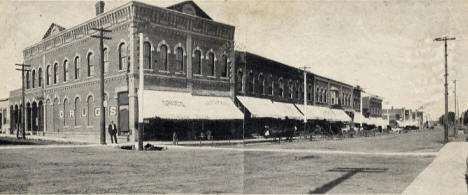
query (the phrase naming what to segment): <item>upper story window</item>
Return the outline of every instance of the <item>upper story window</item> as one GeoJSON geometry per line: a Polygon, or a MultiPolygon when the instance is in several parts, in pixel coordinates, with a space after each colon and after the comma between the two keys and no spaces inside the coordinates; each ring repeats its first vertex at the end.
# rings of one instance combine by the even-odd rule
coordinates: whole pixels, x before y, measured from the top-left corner
{"type": "Polygon", "coordinates": [[[254,86],[253,88],[254,82],[254,78],[253,73],[251,70],[248,74],[248,77],[246,78],[247,82],[247,90],[252,93],[253,93],[254,86]]]}
{"type": "Polygon", "coordinates": [[[39,68],[38,71],[38,86],[41,87],[42,87],[42,86],[43,78],[42,80],[43,76],[42,74],[43,74],[42,68],[39,68]]]}
{"type": "Polygon", "coordinates": [[[104,73],[108,73],[109,71],[109,67],[110,63],[108,58],[109,54],[109,52],[108,48],[104,48],[103,51],[104,49],[103,55],[104,53],[104,73]]]}
{"type": "Polygon", "coordinates": [[[259,84],[259,93],[261,94],[265,94],[265,89],[264,91],[265,87],[265,81],[266,83],[265,78],[263,75],[264,74],[260,74],[258,78],[259,82],[258,80],[259,84]]]}
{"type": "Polygon", "coordinates": [[[54,67],[54,84],[56,84],[57,83],[59,78],[58,77],[58,63],[55,63],[53,69],[54,67]]]}
{"type": "Polygon", "coordinates": [[[162,67],[162,68],[164,71],[168,71],[168,47],[165,45],[161,45],[160,50],[160,60],[162,67]]]}
{"type": "Polygon", "coordinates": [[[63,78],[64,76],[63,81],[66,82],[67,82],[69,74],[69,65],[68,60],[65,60],[63,66],[63,74],[64,72],[63,78]]]}
{"type": "Polygon", "coordinates": [[[236,81],[237,79],[238,90],[239,92],[243,92],[244,91],[243,87],[244,89],[244,84],[243,73],[242,69],[238,69],[237,76],[236,81]]]}
{"type": "Polygon", "coordinates": [[[75,69],[74,73],[74,77],[75,79],[79,79],[80,75],[81,61],[79,56],[76,56],[74,60],[74,69],[75,69]]]}
{"type": "Polygon", "coordinates": [[[284,83],[282,78],[280,78],[279,81],[279,93],[280,97],[284,97],[284,83]]]}
{"type": "Polygon", "coordinates": [[[119,57],[119,61],[118,66],[119,64],[119,70],[124,70],[122,69],[126,66],[127,62],[127,48],[125,44],[126,43],[121,43],[119,46],[118,51],[119,57]]]}
{"type": "Polygon", "coordinates": [[[293,84],[291,80],[290,79],[288,83],[289,91],[289,98],[292,99],[293,99],[293,94],[294,96],[293,91],[293,84]]]}
{"type": "Polygon", "coordinates": [[[152,69],[151,60],[152,56],[151,55],[151,44],[148,42],[144,42],[143,47],[143,56],[144,60],[143,61],[144,69],[152,69]]]}
{"type": "Polygon", "coordinates": [[[311,85],[309,84],[307,88],[307,94],[306,92],[307,98],[307,100],[310,101],[312,100],[312,90],[313,90],[311,85]]]}
{"type": "Polygon", "coordinates": [[[182,72],[184,72],[184,65],[183,54],[184,56],[183,51],[184,50],[180,47],[179,47],[175,50],[176,54],[176,63],[177,71],[182,72]]]}
{"type": "Polygon", "coordinates": [[[52,66],[48,65],[46,71],[46,84],[49,85],[50,85],[51,81],[50,83],[51,79],[51,75],[50,77],[51,71],[51,67],[52,66]]]}
{"type": "Polygon", "coordinates": [[[267,93],[272,96],[273,96],[274,84],[273,78],[271,74],[270,74],[268,78],[267,85],[268,85],[268,89],[267,93]],[[269,86],[268,84],[269,82],[269,86]]]}
{"type": "Polygon", "coordinates": [[[208,56],[208,60],[209,70],[210,71],[209,74],[211,76],[215,76],[215,56],[213,52],[209,52],[208,56]]]}
{"type": "Polygon", "coordinates": [[[200,50],[196,50],[194,53],[193,62],[193,74],[201,75],[201,63],[202,59],[201,52],[200,50]]]}
{"type": "Polygon", "coordinates": [[[26,89],[29,89],[30,87],[30,75],[28,70],[26,73],[26,89]]]}
{"type": "Polygon", "coordinates": [[[92,52],[90,52],[89,54],[88,52],[87,59],[87,64],[88,70],[87,74],[89,78],[90,77],[94,76],[95,72],[95,68],[94,64],[95,66],[94,56],[92,52]]]}
{"type": "Polygon", "coordinates": [[[32,70],[32,88],[35,88],[36,72],[35,70],[32,70]]]}
{"type": "Polygon", "coordinates": [[[223,55],[222,58],[222,64],[221,73],[221,77],[228,77],[228,70],[229,72],[228,63],[228,59],[226,55],[223,55]]]}

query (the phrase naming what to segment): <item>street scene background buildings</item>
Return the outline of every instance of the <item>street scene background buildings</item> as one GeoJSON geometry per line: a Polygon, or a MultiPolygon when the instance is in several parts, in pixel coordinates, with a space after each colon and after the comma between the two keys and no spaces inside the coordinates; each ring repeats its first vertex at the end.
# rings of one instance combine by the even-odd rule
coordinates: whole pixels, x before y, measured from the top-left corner
{"type": "MultiPolygon", "coordinates": [[[[252,2],[234,1],[220,2],[202,1],[197,3],[215,20],[235,26],[235,41],[250,51],[293,66],[311,66],[309,71],[355,85],[360,84],[368,91],[383,97],[395,107],[407,107],[415,109],[423,105],[426,111],[434,118],[442,113],[443,99],[441,95],[443,74],[443,45],[433,43],[433,38],[445,34],[456,35],[458,40],[449,44],[449,64],[455,64],[449,67],[449,74],[460,79],[459,86],[463,86],[466,82],[461,75],[466,71],[466,66],[461,66],[466,57],[462,54],[467,52],[464,42],[466,38],[464,33],[466,26],[462,24],[464,4],[444,2],[400,2],[389,4],[382,1],[345,3],[333,2],[326,5],[320,2],[268,2],[256,1],[252,2]],[[397,91],[403,91],[397,96],[393,95],[397,91]]],[[[2,28],[2,36],[5,42],[2,48],[2,71],[7,75],[19,74],[11,68],[4,68],[23,60],[21,51],[26,47],[40,40],[52,22],[70,28],[89,19],[94,15],[94,2],[56,2],[47,5],[37,2],[16,2],[2,3],[5,24],[7,28],[2,28]],[[40,33],[30,33],[32,29],[41,29],[40,33]],[[20,24],[32,20],[36,21],[32,24],[20,24]],[[48,11],[50,7],[54,8],[54,12],[48,11]]],[[[20,77],[3,77],[2,88],[11,90],[20,87],[20,77]]],[[[106,2],[106,10],[122,5],[125,2],[106,2]]],[[[164,7],[177,3],[164,1],[154,5],[164,7]]],[[[460,100],[467,96],[465,90],[460,90],[459,94],[460,100]]],[[[1,90],[1,97],[8,97],[8,90],[1,90]]],[[[466,108],[466,104],[462,100],[459,108],[466,108]]],[[[449,101],[449,108],[453,108],[453,102],[449,101]]]]}

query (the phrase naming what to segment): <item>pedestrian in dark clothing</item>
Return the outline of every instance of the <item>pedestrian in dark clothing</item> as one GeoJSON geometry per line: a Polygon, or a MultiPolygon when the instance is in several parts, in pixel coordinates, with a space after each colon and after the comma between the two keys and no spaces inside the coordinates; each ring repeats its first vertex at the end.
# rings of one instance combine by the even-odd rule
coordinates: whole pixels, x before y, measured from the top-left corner
{"type": "Polygon", "coordinates": [[[174,131],[173,134],[173,145],[177,145],[178,143],[178,139],[176,131],[174,131]]]}
{"type": "Polygon", "coordinates": [[[116,133],[117,135],[117,130],[116,126],[112,120],[108,127],[108,131],[110,135],[111,141],[112,143],[116,142],[114,143],[117,144],[117,140],[116,133]]]}

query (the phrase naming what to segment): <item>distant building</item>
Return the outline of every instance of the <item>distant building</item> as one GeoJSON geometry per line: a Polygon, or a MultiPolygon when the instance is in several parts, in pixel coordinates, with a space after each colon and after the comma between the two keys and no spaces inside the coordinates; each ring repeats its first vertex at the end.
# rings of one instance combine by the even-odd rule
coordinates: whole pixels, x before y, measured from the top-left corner
{"type": "Polygon", "coordinates": [[[10,115],[9,102],[8,98],[4,98],[6,99],[0,99],[0,132],[5,133],[10,129],[9,119],[10,115]]]}
{"type": "Polygon", "coordinates": [[[367,97],[362,97],[362,107],[363,115],[366,117],[374,117],[378,118],[382,117],[382,100],[380,97],[376,96],[365,96],[367,97]]]}

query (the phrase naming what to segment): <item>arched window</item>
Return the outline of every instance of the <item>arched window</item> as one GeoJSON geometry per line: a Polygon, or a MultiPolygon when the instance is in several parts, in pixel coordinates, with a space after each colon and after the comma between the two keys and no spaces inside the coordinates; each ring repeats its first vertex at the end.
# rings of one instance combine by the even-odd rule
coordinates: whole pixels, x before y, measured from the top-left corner
{"type": "Polygon", "coordinates": [[[328,90],[326,89],[324,89],[324,102],[327,103],[328,103],[328,90]]]}
{"type": "Polygon", "coordinates": [[[66,82],[67,82],[69,74],[69,64],[68,60],[65,60],[63,66],[63,71],[64,75],[62,76],[64,76],[63,81],[66,82]]]}
{"type": "Polygon", "coordinates": [[[309,84],[307,88],[307,100],[310,101],[312,100],[312,90],[313,90],[311,85],[309,84]]]}
{"type": "Polygon", "coordinates": [[[215,76],[215,56],[213,52],[210,52],[208,55],[209,72],[210,70],[209,74],[211,76],[215,76]]]}
{"type": "Polygon", "coordinates": [[[261,75],[260,73],[259,78],[259,93],[261,94],[265,94],[265,89],[264,91],[265,87],[265,78],[262,73],[261,75]]]}
{"type": "Polygon", "coordinates": [[[104,73],[108,73],[109,71],[109,65],[110,63],[108,58],[109,54],[109,52],[108,48],[104,48],[103,50],[104,50],[104,73]]]}
{"type": "Polygon", "coordinates": [[[39,68],[38,71],[38,86],[41,87],[42,87],[42,86],[43,78],[42,80],[43,76],[42,74],[43,74],[42,68],[39,68]]]}
{"type": "Polygon", "coordinates": [[[52,66],[48,65],[46,71],[46,84],[49,85],[50,85],[50,79],[51,81],[50,75],[51,71],[51,67],[52,66]]]}
{"type": "Polygon", "coordinates": [[[35,87],[36,74],[35,70],[32,70],[32,88],[36,88],[35,87]]]}
{"type": "Polygon", "coordinates": [[[196,74],[201,75],[201,52],[198,50],[197,49],[194,53],[193,66],[193,74],[196,74]]]}
{"type": "Polygon", "coordinates": [[[228,59],[226,55],[223,55],[222,58],[221,76],[222,77],[228,77],[229,68],[228,67],[228,59]]]}
{"type": "Polygon", "coordinates": [[[86,109],[88,113],[87,114],[87,125],[90,126],[91,126],[91,115],[94,114],[93,105],[94,105],[94,101],[93,96],[89,96],[87,100],[87,109],[86,109]]]}
{"type": "Polygon", "coordinates": [[[176,50],[176,61],[177,71],[182,72],[184,72],[184,68],[183,53],[183,49],[180,47],[179,46],[176,50]]]}
{"type": "Polygon", "coordinates": [[[144,69],[150,69],[152,68],[151,61],[151,44],[148,42],[144,42],[143,51],[143,56],[144,60],[143,61],[144,69]]]}
{"type": "Polygon", "coordinates": [[[127,62],[127,48],[125,44],[126,43],[121,43],[119,46],[118,50],[119,56],[119,70],[123,70],[124,66],[126,66],[127,62]]]}
{"type": "Polygon", "coordinates": [[[167,71],[168,71],[168,49],[166,45],[161,45],[160,50],[160,56],[161,66],[162,70],[167,71]]]}
{"type": "Polygon", "coordinates": [[[69,125],[67,123],[67,118],[68,114],[67,110],[68,112],[67,108],[68,104],[68,99],[64,99],[63,106],[63,111],[64,115],[63,116],[63,125],[65,126],[69,125]]]}
{"type": "Polygon", "coordinates": [[[53,69],[54,67],[54,84],[56,84],[57,83],[59,78],[57,77],[59,76],[58,73],[58,63],[55,63],[53,69]]]}
{"type": "Polygon", "coordinates": [[[74,77],[75,79],[79,79],[80,75],[81,61],[79,56],[76,56],[74,60],[74,70],[75,68],[74,77]]]}
{"type": "Polygon", "coordinates": [[[256,90],[255,86],[257,83],[256,82],[257,78],[255,74],[254,76],[253,72],[251,76],[252,85],[251,92],[254,93],[255,93],[255,88],[256,90]]]}
{"type": "Polygon", "coordinates": [[[237,76],[237,83],[238,87],[237,87],[239,92],[243,92],[244,82],[243,77],[243,73],[242,69],[238,69],[237,76]]]}
{"type": "Polygon", "coordinates": [[[294,87],[295,91],[294,90],[295,94],[295,97],[298,99],[300,99],[300,89],[299,84],[296,80],[294,87]]]}
{"type": "Polygon", "coordinates": [[[293,89],[294,91],[293,87],[293,83],[290,79],[288,83],[289,91],[289,98],[292,99],[294,95],[293,92],[294,92],[293,89]]]}
{"type": "Polygon", "coordinates": [[[26,82],[25,80],[26,84],[26,89],[29,89],[30,87],[30,75],[28,70],[26,73],[26,82]]]}
{"type": "Polygon", "coordinates": [[[283,79],[280,78],[279,81],[279,93],[280,97],[284,97],[284,84],[283,79]]]}
{"type": "Polygon", "coordinates": [[[78,118],[80,115],[81,106],[79,97],[76,97],[74,103],[74,126],[77,126],[78,124],[78,118]]]}
{"type": "Polygon", "coordinates": [[[270,88],[270,95],[273,96],[274,96],[275,85],[275,81],[273,79],[272,75],[270,75],[270,83],[271,81],[270,88]]]}
{"type": "Polygon", "coordinates": [[[247,91],[253,93],[253,88],[254,90],[253,84],[254,84],[253,80],[254,80],[253,72],[251,70],[248,74],[247,79],[246,77],[247,83],[247,91]]]}
{"type": "Polygon", "coordinates": [[[88,77],[90,77],[94,76],[95,71],[95,67],[94,64],[95,66],[94,56],[92,52],[90,52],[89,54],[88,52],[87,59],[87,65],[88,69],[87,73],[88,77]]]}
{"type": "Polygon", "coordinates": [[[273,85],[270,83],[273,83],[272,76],[273,75],[269,75],[265,83],[265,84],[267,87],[267,89],[266,94],[271,95],[272,95],[273,85]]]}

